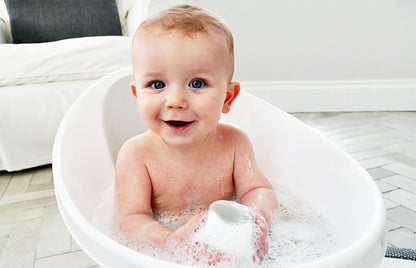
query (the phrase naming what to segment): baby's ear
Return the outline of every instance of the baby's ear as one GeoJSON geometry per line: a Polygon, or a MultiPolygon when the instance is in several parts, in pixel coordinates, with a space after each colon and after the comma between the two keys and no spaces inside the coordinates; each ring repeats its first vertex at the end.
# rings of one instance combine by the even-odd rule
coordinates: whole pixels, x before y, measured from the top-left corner
{"type": "Polygon", "coordinates": [[[132,81],[134,82],[130,82],[132,83],[130,84],[133,95],[137,98],[136,85],[135,81],[132,81]]]}
{"type": "Polygon", "coordinates": [[[230,82],[227,89],[226,98],[223,107],[222,112],[224,113],[228,113],[230,110],[233,102],[239,94],[240,90],[240,83],[238,82],[230,82]]]}

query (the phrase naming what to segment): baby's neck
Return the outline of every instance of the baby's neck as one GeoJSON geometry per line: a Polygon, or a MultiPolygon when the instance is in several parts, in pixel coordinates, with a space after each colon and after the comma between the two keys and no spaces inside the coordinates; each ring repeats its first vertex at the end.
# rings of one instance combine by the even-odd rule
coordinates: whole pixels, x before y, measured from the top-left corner
{"type": "Polygon", "coordinates": [[[164,141],[160,136],[157,136],[158,143],[162,146],[164,151],[178,157],[185,157],[187,158],[195,156],[200,155],[205,152],[211,151],[219,141],[218,131],[216,130],[210,133],[202,140],[197,143],[187,146],[172,146],[164,141]]]}

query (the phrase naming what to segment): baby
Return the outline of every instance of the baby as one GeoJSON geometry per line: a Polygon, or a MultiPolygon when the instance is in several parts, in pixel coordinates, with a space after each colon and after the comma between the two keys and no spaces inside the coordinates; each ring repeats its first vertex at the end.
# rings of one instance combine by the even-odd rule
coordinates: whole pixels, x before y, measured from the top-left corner
{"type": "Polygon", "coordinates": [[[221,113],[228,113],[240,90],[240,83],[231,81],[234,67],[233,38],[231,32],[220,17],[204,9],[187,5],[179,5],[164,11],[142,23],[135,34],[132,45],[133,68],[135,80],[131,85],[132,91],[138,102],[140,113],[149,130],[128,140],[122,147],[119,153],[116,166],[114,218],[117,228],[131,240],[146,243],[162,250],[172,248],[185,246],[194,249],[190,237],[204,219],[206,213],[202,212],[194,215],[182,226],[175,230],[167,227],[154,218],[162,212],[182,213],[207,209],[212,202],[219,200],[230,200],[234,198],[240,203],[252,208],[256,215],[256,223],[261,231],[255,242],[256,255],[261,258],[267,251],[267,234],[272,215],[277,208],[277,199],[271,185],[257,165],[249,138],[239,128],[219,123],[221,113]]]}

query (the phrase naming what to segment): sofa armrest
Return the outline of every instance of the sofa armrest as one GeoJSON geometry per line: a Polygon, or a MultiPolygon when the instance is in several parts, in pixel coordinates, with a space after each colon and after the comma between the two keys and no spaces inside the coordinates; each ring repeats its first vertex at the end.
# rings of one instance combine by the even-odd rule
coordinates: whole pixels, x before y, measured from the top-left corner
{"type": "Polygon", "coordinates": [[[11,42],[11,35],[9,30],[4,20],[0,18],[0,44],[9,43],[11,42]]]}
{"type": "Polygon", "coordinates": [[[127,19],[127,30],[128,36],[133,37],[135,33],[141,22],[145,20],[147,18],[149,5],[151,0],[137,0],[135,4],[128,14],[127,19]]]}

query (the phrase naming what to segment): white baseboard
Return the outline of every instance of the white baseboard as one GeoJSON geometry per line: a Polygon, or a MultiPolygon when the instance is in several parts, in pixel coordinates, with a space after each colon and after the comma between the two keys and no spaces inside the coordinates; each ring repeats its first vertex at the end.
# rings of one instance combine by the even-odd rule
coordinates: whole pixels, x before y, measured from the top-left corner
{"type": "Polygon", "coordinates": [[[275,105],[288,112],[318,112],[341,111],[416,111],[416,79],[407,79],[405,80],[374,80],[352,81],[316,81],[294,82],[245,82],[241,83],[242,89],[247,91],[275,105]]]}

